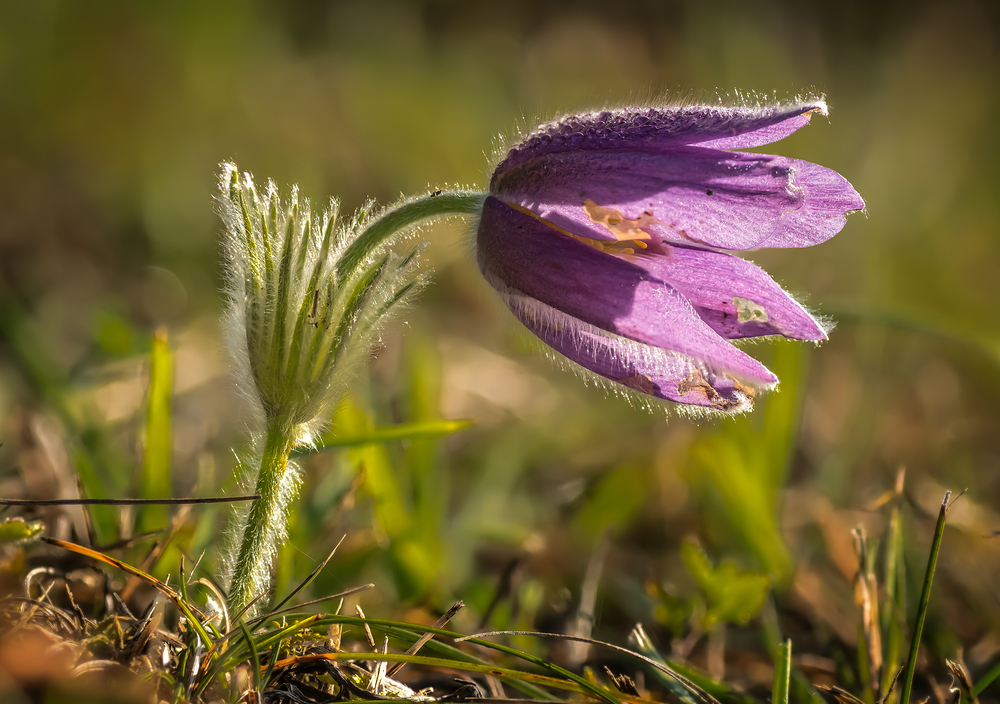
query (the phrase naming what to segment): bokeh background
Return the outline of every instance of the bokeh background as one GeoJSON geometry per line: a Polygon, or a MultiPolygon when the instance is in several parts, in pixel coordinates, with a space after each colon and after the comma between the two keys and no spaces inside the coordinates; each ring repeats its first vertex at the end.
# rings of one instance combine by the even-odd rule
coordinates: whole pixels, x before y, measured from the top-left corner
{"type": "MultiPolygon", "coordinates": [[[[316,596],[371,580],[378,586],[361,598],[367,612],[424,616],[463,598],[469,606],[456,624],[573,630],[580,602],[593,601],[596,635],[622,644],[633,623],[643,621],[659,646],[748,688],[768,681],[768,636],[791,634],[815,677],[851,684],[859,620],[852,583],[859,564],[851,532],[860,525],[883,549],[872,558],[880,576],[892,510],[901,516],[910,617],[943,491],[969,489],[952,511],[930,617],[926,667],[947,683],[941,660],[961,652],[975,674],[996,662],[1000,628],[1000,334],[997,266],[1000,261],[1000,7],[994,2],[504,2],[150,2],[5,0],[0,11],[0,496],[50,498],[75,490],[78,473],[90,494],[135,496],[141,454],[149,345],[155,329],[166,329],[175,358],[171,489],[178,497],[233,492],[234,452],[246,452],[245,420],[219,342],[219,226],[211,199],[222,160],[323,202],[336,194],[345,210],[454,184],[485,186],[494,149],[518,130],[563,112],[652,100],[736,100],[826,94],[832,111],[770,150],[828,165],[846,175],[869,204],[835,239],[810,250],[754,252],[753,259],[839,326],[824,346],[760,343],[750,350],[783,377],[782,387],[745,418],[698,422],[646,412],[584,384],[536,353],[479,280],[462,221],[425,229],[435,281],[384,344],[340,412],[337,433],[428,419],[473,419],[475,426],[444,438],[357,447],[304,460],[305,488],[277,579],[284,594],[346,534],[345,544],[315,585],[316,596]],[[726,612],[687,545],[697,544],[711,562],[746,577],[768,575],[772,595],[726,612]],[[889,499],[901,467],[906,471],[902,497],[889,499]]],[[[224,510],[197,506],[180,521],[174,544],[212,574],[224,510]]],[[[132,534],[134,513],[95,508],[89,538],[106,543],[132,534]]],[[[82,514],[47,513],[54,534],[86,541],[82,514]]]]}

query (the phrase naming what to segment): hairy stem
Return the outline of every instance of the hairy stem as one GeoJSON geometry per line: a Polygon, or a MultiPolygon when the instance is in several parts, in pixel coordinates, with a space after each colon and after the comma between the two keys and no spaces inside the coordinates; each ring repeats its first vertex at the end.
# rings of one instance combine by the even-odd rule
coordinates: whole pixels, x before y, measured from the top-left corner
{"type": "Polygon", "coordinates": [[[457,215],[473,215],[480,211],[486,194],[472,191],[446,191],[421,197],[388,209],[365,226],[364,231],[347,249],[337,264],[337,274],[339,279],[345,278],[381,244],[401,231],[429,218],[457,215]]]}
{"type": "Polygon", "coordinates": [[[294,433],[285,424],[272,422],[268,426],[266,439],[255,489],[260,498],[251,505],[246,521],[229,591],[229,612],[234,618],[256,598],[265,593],[270,583],[271,566],[278,547],[285,537],[288,506],[298,492],[298,481],[289,465],[289,457],[294,445],[294,433]]]}

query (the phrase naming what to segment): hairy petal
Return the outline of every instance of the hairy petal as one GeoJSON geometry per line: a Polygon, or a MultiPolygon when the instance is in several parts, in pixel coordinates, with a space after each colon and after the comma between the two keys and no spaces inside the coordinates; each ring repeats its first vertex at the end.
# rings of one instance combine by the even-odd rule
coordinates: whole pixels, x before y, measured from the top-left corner
{"type": "Polygon", "coordinates": [[[780,140],[806,125],[813,112],[827,113],[826,103],[821,98],[803,102],[758,106],[685,106],[629,108],[566,116],[536,128],[513,147],[495,171],[497,176],[519,164],[541,155],[568,151],[617,150],[656,152],[692,144],[721,149],[752,148],[780,140]]]}
{"type": "Polygon", "coordinates": [[[520,205],[578,236],[601,240],[623,240],[622,222],[634,233],[636,227],[653,239],[736,250],[766,247],[805,247],[823,242],[844,228],[846,213],[865,207],[863,201],[848,181],[833,170],[807,162],[776,156],[686,147],[662,153],[583,151],[546,154],[526,162],[496,178],[494,193],[504,201],[520,205]]]}
{"type": "Polygon", "coordinates": [[[561,232],[537,217],[490,197],[485,202],[477,239],[480,268],[495,288],[533,299],[604,331],[701,361],[708,369],[732,375],[744,383],[763,386],[775,383],[777,378],[762,365],[724,340],[701,318],[687,299],[670,285],[633,261],[602,252],[561,232]]]}
{"type": "Polygon", "coordinates": [[[750,410],[756,388],[769,388],[773,383],[752,387],[741,383],[724,371],[713,368],[703,360],[659,348],[606,332],[537,301],[509,291],[501,291],[501,296],[516,318],[540,340],[570,361],[591,372],[640,393],[686,405],[734,414],[750,410]]]}
{"type": "Polygon", "coordinates": [[[774,335],[780,335],[791,339],[816,341],[826,339],[826,333],[819,323],[763,270],[752,263],[727,253],[681,246],[661,245],[656,253],[635,255],[634,262],[658,279],[669,282],[672,287],[689,300],[702,319],[718,334],[729,339],[774,335]]]}

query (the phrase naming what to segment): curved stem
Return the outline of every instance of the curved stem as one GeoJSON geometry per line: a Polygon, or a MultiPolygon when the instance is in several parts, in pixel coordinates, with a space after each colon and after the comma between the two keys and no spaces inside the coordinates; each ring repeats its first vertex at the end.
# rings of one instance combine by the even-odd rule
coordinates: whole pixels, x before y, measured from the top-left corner
{"type": "Polygon", "coordinates": [[[483,201],[487,194],[473,191],[455,191],[423,196],[389,208],[366,225],[363,232],[345,251],[337,263],[337,280],[343,280],[370,254],[381,244],[406,229],[426,219],[452,215],[474,215],[481,211],[483,201]]]}
{"type": "Polygon", "coordinates": [[[295,477],[288,474],[293,471],[287,464],[294,445],[294,433],[285,424],[270,422],[268,428],[255,490],[261,497],[252,504],[248,513],[229,591],[229,611],[234,617],[268,589],[270,582],[271,566],[279,544],[284,538],[288,506],[297,493],[298,485],[295,477]]]}

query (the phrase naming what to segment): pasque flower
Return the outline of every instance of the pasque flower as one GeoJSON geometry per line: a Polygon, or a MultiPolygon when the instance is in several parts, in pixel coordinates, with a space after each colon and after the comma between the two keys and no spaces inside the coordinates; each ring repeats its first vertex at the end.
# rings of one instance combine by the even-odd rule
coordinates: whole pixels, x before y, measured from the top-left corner
{"type": "Polygon", "coordinates": [[[864,208],[864,201],[843,177],[828,168],[796,159],[730,150],[757,147],[782,139],[808,123],[812,113],[827,114],[823,99],[767,106],[704,106],[629,108],[569,116],[538,127],[516,144],[496,167],[481,213],[476,240],[479,267],[518,320],[543,342],[588,373],[644,394],[693,407],[735,413],[750,409],[755,392],[772,388],[779,380],[765,366],[732,344],[731,340],[772,335],[815,342],[826,338],[824,327],[759,267],[728,252],[768,247],[806,247],[826,241],[844,227],[846,213],[864,208]]]}

